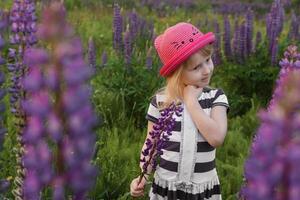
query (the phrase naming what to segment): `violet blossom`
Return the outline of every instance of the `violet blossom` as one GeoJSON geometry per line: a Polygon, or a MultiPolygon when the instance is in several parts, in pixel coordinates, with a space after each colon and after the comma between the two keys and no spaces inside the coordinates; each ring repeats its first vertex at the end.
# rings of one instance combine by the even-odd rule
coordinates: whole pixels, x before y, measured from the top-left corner
{"type": "Polygon", "coordinates": [[[142,0],[141,3],[142,6],[145,6],[149,9],[158,11],[161,15],[165,15],[165,11],[167,7],[171,8],[173,10],[180,8],[188,9],[193,7],[194,5],[195,7],[195,2],[192,0],[175,0],[177,1],[171,0],[142,0]]]}
{"type": "Polygon", "coordinates": [[[281,33],[283,28],[284,16],[284,9],[280,0],[275,0],[272,5],[270,13],[267,14],[266,19],[266,27],[267,37],[269,40],[269,53],[271,56],[271,64],[274,65],[276,64],[278,51],[278,39],[281,33]]]}
{"type": "Polygon", "coordinates": [[[17,127],[17,156],[16,154],[17,162],[17,173],[14,182],[15,187],[12,192],[16,199],[23,198],[24,193],[22,189],[24,180],[24,164],[21,159],[24,154],[24,145],[21,137],[26,121],[26,117],[24,111],[21,107],[21,101],[25,99],[26,95],[22,87],[21,80],[24,76],[27,70],[27,68],[23,62],[24,53],[25,49],[30,47],[37,43],[36,32],[36,21],[37,19],[35,13],[35,2],[31,0],[14,0],[13,5],[11,9],[9,18],[10,22],[10,28],[11,32],[10,37],[10,44],[14,47],[9,48],[8,61],[7,66],[9,71],[11,75],[10,79],[11,81],[10,87],[8,90],[10,94],[10,98],[11,110],[15,117],[15,124],[17,127]]]}
{"type": "Polygon", "coordinates": [[[137,35],[139,30],[138,29],[140,25],[140,20],[136,12],[132,12],[128,14],[129,24],[129,31],[132,38],[133,39],[135,39],[137,35]]]}
{"type": "MultiPolygon", "coordinates": [[[[6,133],[7,135],[7,129],[2,125],[4,124],[2,115],[4,114],[5,110],[5,105],[3,101],[4,98],[6,94],[6,91],[3,85],[5,81],[5,76],[3,72],[4,65],[6,64],[6,60],[2,57],[2,52],[1,52],[5,46],[5,41],[3,37],[3,33],[6,28],[6,24],[7,25],[4,21],[2,14],[0,14],[0,151],[2,150],[5,137],[6,133]]],[[[10,185],[10,182],[6,179],[2,179],[1,177],[0,182],[0,193],[3,193],[7,191],[10,185]]],[[[1,13],[2,13],[1,9],[0,12],[1,13]]]]}
{"type": "Polygon", "coordinates": [[[234,57],[237,61],[238,60],[239,50],[240,31],[239,24],[237,18],[235,20],[234,28],[233,43],[233,51],[234,57]]]}
{"type": "Polygon", "coordinates": [[[297,49],[297,46],[293,45],[290,45],[284,53],[284,57],[282,59],[279,63],[281,69],[279,73],[278,77],[276,81],[276,86],[272,96],[272,98],[267,109],[270,110],[274,103],[274,102],[276,99],[280,94],[281,89],[282,85],[282,81],[292,69],[300,70],[300,54],[297,49]]]}
{"type": "Polygon", "coordinates": [[[244,62],[246,58],[247,48],[246,50],[247,46],[246,47],[247,43],[247,27],[245,22],[241,22],[243,23],[241,24],[239,30],[240,28],[239,37],[239,47],[238,56],[239,54],[238,60],[240,63],[244,62]]]}
{"type": "Polygon", "coordinates": [[[116,51],[119,52],[119,53],[123,51],[123,46],[122,42],[123,40],[122,36],[123,28],[123,19],[121,14],[121,10],[118,4],[114,4],[114,10],[113,27],[113,46],[116,51]]]}
{"type": "Polygon", "coordinates": [[[181,104],[176,105],[174,102],[171,104],[166,108],[161,111],[161,117],[159,118],[157,123],[153,125],[153,130],[148,134],[152,137],[146,139],[146,148],[142,151],[143,157],[143,158],[139,161],[143,163],[143,170],[141,175],[140,176],[139,183],[145,175],[146,173],[147,175],[150,167],[153,170],[155,170],[158,163],[158,161],[160,157],[163,153],[162,149],[163,149],[165,145],[165,141],[169,141],[169,136],[172,135],[172,131],[175,125],[175,120],[174,115],[179,116],[181,116],[181,112],[183,111],[181,104]]]}
{"type": "Polygon", "coordinates": [[[212,59],[214,63],[214,65],[218,65],[221,64],[222,61],[220,60],[222,59],[221,56],[221,36],[219,22],[218,24],[217,20],[214,20],[214,32],[216,36],[216,40],[213,45],[214,45],[214,52],[212,58],[212,59]]]}
{"type": "Polygon", "coordinates": [[[257,136],[255,141],[252,145],[250,155],[245,164],[245,171],[246,185],[242,188],[241,193],[246,199],[252,200],[263,200],[284,199],[295,200],[299,198],[300,192],[300,177],[298,171],[300,164],[300,142],[299,144],[300,118],[299,112],[300,106],[300,70],[291,69],[287,75],[283,77],[279,87],[279,90],[273,105],[268,111],[260,111],[260,117],[262,122],[257,132],[257,136]]]}
{"type": "MultiPolygon", "coordinates": [[[[0,128],[0,150],[1,152],[3,141],[4,143],[4,138],[7,131],[2,125],[3,125],[3,121],[2,114],[4,114],[5,110],[5,106],[3,100],[6,94],[6,91],[3,85],[5,81],[5,75],[3,72],[3,68],[6,63],[6,61],[2,56],[2,52],[1,52],[5,46],[5,41],[3,37],[3,32],[6,27],[3,25],[4,26],[0,26],[0,105],[1,109],[0,128]]],[[[4,21],[2,20],[4,19],[0,18],[0,24],[4,21]]]]}
{"type": "Polygon", "coordinates": [[[253,44],[252,46],[253,30],[253,25],[254,15],[252,10],[250,9],[249,8],[246,14],[246,56],[249,56],[252,52],[252,48],[253,44]]]}
{"type": "Polygon", "coordinates": [[[146,49],[146,42],[148,41],[153,42],[155,37],[154,36],[154,25],[153,21],[149,21],[138,15],[134,10],[123,17],[121,14],[121,10],[118,4],[114,4],[113,30],[113,47],[118,54],[123,55],[121,59],[124,59],[125,67],[129,70],[132,63],[132,59],[134,54],[137,49],[146,49]],[[141,42],[141,40],[147,41],[145,42],[141,42]]]}
{"type": "Polygon", "coordinates": [[[149,70],[151,70],[153,65],[152,51],[152,47],[150,47],[147,52],[146,61],[146,68],[149,70]]]}
{"type": "Polygon", "coordinates": [[[223,38],[224,48],[224,53],[227,60],[233,59],[232,58],[231,41],[231,29],[230,22],[227,15],[224,18],[224,34],[223,38]]]}
{"type": "Polygon", "coordinates": [[[291,23],[289,32],[288,37],[292,40],[296,40],[298,39],[300,34],[299,33],[299,25],[297,17],[294,12],[292,12],[291,23]]]}
{"type": "Polygon", "coordinates": [[[132,47],[133,43],[132,45],[132,36],[130,32],[131,31],[127,31],[125,32],[124,41],[124,52],[125,62],[127,69],[130,69],[130,65],[132,60],[132,49],[133,51],[132,47]]]}
{"type": "Polygon", "coordinates": [[[83,49],[80,39],[74,36],[74,32],[72,28],[66,21],[66,11],[61,3],[55,2],[50,5],[50,7],[44,10],[41,24],[39,25],[38,34],[39,38],[53,47],[50,52],[43,49],[31,48],[26,50],[25,55],[25,61],[29,68],[28,75],[21,81],[29,97],[21,103],[28,117],[28,125],[25,130],[23,137],[25,145],[25,154],[23,158],[26,169],[26,174],[23,187],[25,199],[36,199],[40,198],[40,193],[44,188],[49,186],[53,188],[53,200],[64,199],[67,191],[71,191],[74,199],[79,200],[86,199],[87,192],[92,187],[96,173],[96,169],[90,162],[93,156],[95,141],[95,137],[92,130],[96,122],[96,117],[93,111],[90,100],[91,92],[88,81],[92,74],[91,68],[84,62],[83,49]],[[51,142],[51,147],[49,144],[49,139],[51,142]]]}

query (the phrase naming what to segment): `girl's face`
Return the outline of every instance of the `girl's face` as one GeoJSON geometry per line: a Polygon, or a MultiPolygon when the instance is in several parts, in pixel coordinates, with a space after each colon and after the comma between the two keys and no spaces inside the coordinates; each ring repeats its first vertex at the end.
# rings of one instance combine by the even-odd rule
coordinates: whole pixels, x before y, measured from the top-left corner
{"type": "Polygon", "coordinates": [[[211,78],[214,67],[212,60],[210,55],[206,57],[204,57],[201,53],[197,53],[192,55],[189,59],[188,64],[183,68],[182,77],[182,81],[185,86],[188,85],[193,85],[197,87],[201,87],[202,88],[209,85],[210,79],[211,78]]]}

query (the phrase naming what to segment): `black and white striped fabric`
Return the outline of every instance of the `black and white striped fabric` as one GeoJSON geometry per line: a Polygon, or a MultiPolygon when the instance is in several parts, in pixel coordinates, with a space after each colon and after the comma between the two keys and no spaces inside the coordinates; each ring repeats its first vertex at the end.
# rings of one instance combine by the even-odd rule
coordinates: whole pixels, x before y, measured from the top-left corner
{"type": "MultiPolygon", "coordinates": [[[[216,151],[202,136],[193,122],[184,104],[183,105],[183,113],[181,117],[174,116],[176,121],[175,126],[170,137],[170,141],[166,142],[166,144],[158,166],[154,175],[154,180],[149,194],[150,200],[171,199],[188,199],[203,200],[201,199],[217,200],[221,200],[220,184],[215,166],[215,155],[216,151]]],[[[204,88],[202,93],[198,99],[199,103],[206,114],[210,115],[211,109],[215,106],[225,106],[229,111],[229,106],[227,98],[222,89],[218,89],[204,88]]],[[[158,108],[158,104],[164,101],[164,95],[157,94],[152,98],[146,117],[149,120],[156,123],[160,116],[160,112],[158,108]]]]}

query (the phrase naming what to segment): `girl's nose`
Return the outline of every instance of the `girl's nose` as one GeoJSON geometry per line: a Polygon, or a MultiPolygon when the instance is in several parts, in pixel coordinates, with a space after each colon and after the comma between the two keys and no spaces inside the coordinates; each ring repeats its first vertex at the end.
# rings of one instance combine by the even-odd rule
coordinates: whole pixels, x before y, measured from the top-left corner
{"type": "Polygon", "coordinates": [[[206,75],[210,74],[211,70],[211,68],[209,64],[204,64],[203,69],[203,74],[206,75]]]}

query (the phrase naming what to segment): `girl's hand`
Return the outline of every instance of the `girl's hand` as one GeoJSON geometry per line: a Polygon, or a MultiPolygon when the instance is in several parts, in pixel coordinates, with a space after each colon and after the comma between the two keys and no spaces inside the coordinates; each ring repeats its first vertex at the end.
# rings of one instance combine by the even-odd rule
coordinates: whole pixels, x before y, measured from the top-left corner
{"type": "Polygon", "coordinates": [[[144,195],[144,190],[146,181],[147,180],[143,177],[140,183],[138,185],[138,182],[140,178],[140,176],[138,177],[133,180],[132,181],[130,185],[130,192],[131,196],[135,197],[139,197],[144,195]]]}
{"type": "Polygon", "coordinates": [[[198,101],[198,97],[199,97],[203,90],[203,88],[194,86],[195,85],[188,85],[184,87],[183,95],[183,99],[185,104],[188,104],[196,100],[197,101],[198,101]]]}

